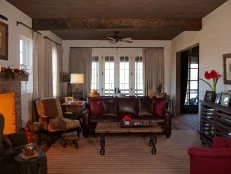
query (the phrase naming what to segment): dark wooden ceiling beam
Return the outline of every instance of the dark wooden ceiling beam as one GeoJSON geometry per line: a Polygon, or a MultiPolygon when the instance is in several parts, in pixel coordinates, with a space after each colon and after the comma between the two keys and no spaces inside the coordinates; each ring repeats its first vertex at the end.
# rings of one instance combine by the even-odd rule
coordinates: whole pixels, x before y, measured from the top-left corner
{"type": "Polygon", "coordinates": [[[33,29],[38,30],[52,30],[73,29],[154,29],[159,28],[159,29],[171,27],[176,28],[174,27],[179,28],[185,31],[197,31],[201,29],[202,27],[202,20],[200,19],[163,19],[160,18],[156,19],[33,19],[33,29]]]}

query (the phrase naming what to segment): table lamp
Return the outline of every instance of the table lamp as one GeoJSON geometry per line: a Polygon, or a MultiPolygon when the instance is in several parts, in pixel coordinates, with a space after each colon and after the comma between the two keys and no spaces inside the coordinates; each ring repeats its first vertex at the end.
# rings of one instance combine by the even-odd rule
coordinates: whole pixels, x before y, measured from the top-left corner
{"type": "Polygon", "coordinates": [[[82,84],[84,84],[84,74],[80,74],[72,73],[70,79],[70,84],[76,84],[75,88],[73,89],[72,87],[72,95],[74,98],[74,92],[80,93],[78,92],[80,92],[82,96],[82,91],[79,91],[79,86],[77,85],[82,84]]]}

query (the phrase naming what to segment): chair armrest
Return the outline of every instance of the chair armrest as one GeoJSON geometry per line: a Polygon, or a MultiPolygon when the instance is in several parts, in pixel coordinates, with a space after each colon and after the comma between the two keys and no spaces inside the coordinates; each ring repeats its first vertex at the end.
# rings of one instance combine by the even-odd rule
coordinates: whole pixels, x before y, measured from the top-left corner
{"type": "Polygon", "coordinates": [[[5,135],[11,140],[13,147],[15,146],[18,146],[27,144],[26,132],[24,130],[23,132],[11,134],[5,135]]]}
{"type": "Polygon", "coordinates": [[[219,148],[215,149],[211,148],[203,148],[197,147],[199,148],[190,148],[188,151],[188,155],[189,153],[190,157],[207,158],[231,158],[231,148],[219,148]]]}
{"type": "Polygon", "coordinates": [[[49,117],[47,116],[38,116],[41,118],[49,119],[49,117]]]}
{"type": "Polygon", "coordinates": [[[231,138],[223,137],[215,137],[214,136],[213,141],[212,147],[215,148],[231,148],[231,138]]]}

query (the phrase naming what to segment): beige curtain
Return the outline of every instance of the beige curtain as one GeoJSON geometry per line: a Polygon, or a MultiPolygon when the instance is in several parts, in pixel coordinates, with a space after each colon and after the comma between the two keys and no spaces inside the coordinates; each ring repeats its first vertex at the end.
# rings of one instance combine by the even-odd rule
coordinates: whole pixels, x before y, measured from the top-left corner
{"type": "Polygon", "coordinates": [[[145,72],[144,77],[145,81],[144,88],[145,95],[148,95],[148,89],[153,89],[155,92],[157,83],[161,83],[162,85],[162,92],[164,88],[164,49],[162,48],[144,48],[143,50],[144,62],[145,60],[144,66],[145,72]]]}
{"type": "Polygon", "coordinates": [[[45,52],[44,56],[45,60],[44,61],[44,68],[42,68],[43,70],[43,78],[44,82],[43,80],[44,96],[42,96],[46,98],[53,97],[53,87],[52,83],[53,85],[52,76],[52,44],[53,44],[50,40],[46,39],[45,40],[45,49],[44,54],[45,52]]]}
{"type": "Polygon", "coordinates": [[[61,88],[61,84],[60,82],[61,78],[60,78],[62,74],[61,75],[62,65],[62,47],[58,45],[56,45],[57,55],[57,73],[58,71],[57,80],[57,97],[60,97],[61,94],[59,93],[63,90],[61,88]]]}
{"type": "Polygon", "coordinates": [[[39,34],[35,32],[33,34],[33,98],[40,98],[44,96],[43,75],[44,59],[44,41],[43,37],[39,34]]]}
{"type": "Polygon", "coordinates": [[[83,93],[83,97],[86,98],[90,92],[91,84],[91,65],[92,53],[92,49],[90,48],[70,48],[70,56],[69,67],[70,73],[80,73],[84,74],[84,84],[83,84],[81,89],[83,93]]]}

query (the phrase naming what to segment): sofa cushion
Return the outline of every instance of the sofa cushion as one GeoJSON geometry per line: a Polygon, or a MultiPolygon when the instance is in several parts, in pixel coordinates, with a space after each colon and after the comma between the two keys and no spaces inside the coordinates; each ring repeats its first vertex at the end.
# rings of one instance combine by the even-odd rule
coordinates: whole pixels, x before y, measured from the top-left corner
{"type": "Polygon", "coordinates": [[[149,116],[151,115],[145,115],[138,117],[142,120],[147,120],[152,121],[158,123],[163,123],[167,120],[163,117],[159,117],[159,116],[155,114],[153,115],[149,116]]]}
{"type": "Polygon", "coordinates": [[[126,115],[137,116],[138,114],[137,115],[139,105],[138,104],[138,99],[134,97],[134,98],[132,97],[130,98],[119,98],[117,99],[118,103],[118,113],[120,116],[124,115],[122,116],[126,115]]]}
{"type": "Polygon", "coordinates": [[[154,114],[155,114],[160,117],[164,117],[164,114],[166,102],[165,103],[164,99],[158,99],[157,101],[156,99],[153,105],[153,110],[154,114]]]}
{"type": "Polygon", "coordinates": [[[108,100],[103,100],[103,105],[104,111],[103,115],[105,116],[107,115],[111,117],[116,117],[117,115],[117,101],[115,99],[112,99],[108,100]]]}
{"type": "Polygon", "coordinates": [[[94,116],[99,116],[103,114],[104,110],[103,102],[100,100],[90,100],[89,104],[90,106],[91,115],[94,116]]]}
{"type": "Polygon", "coordinates": [[[139,114],[138,116],[140,117],[148,115],[146,116],[152,116],[153,114],[153,99],[147,98],[140,98],[139,101],[139,114]]]}
{"type": "Polygon", "coordinates": [[[212,147],[215,148],[231,148],[231,139],[226,137],[215,137],[214,136],[213,141],[212,147]]]}
{"type": "Polygon", "coordinates": [[[66,130],[66,124],[64,120],[65,119],[63,119],[59,117],[53,119],[49,119],[48,131],[51,132],[62,131],[66,130]]]}
{"type": "Polygon", "coordinates": [[[65,118],[63,119],[66,125],[66,129],[71,129],[79,127],[81,127],[80,122],[79,120],[76,120],[65,118]]]}

